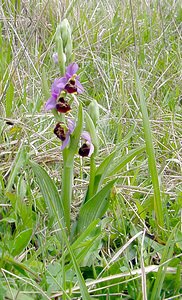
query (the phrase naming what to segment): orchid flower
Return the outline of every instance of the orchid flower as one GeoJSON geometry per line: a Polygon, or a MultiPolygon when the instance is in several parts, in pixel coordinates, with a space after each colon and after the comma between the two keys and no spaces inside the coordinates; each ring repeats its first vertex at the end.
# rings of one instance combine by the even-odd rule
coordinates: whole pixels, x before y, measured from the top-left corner
{"type": "Polygon", "coordinates": [[[80,82],[79,80],[79,76],[75,73],[78,71],[78,64],[74,63],[71,63],[66,69],[66,73],[64,78],[66,78],[67,82],[64,88],[64,90],[68,93],[76,93],[80,94],[84,91],[83,87],[80,82]]]}
{"type": "Polygon", "coordinates": [[[61,150],[64,150],[67,145],[69,144],[70,140],[70,136],[73,132],[75,128],[75,122],[71,119],[69,119],[67,120],[68,126],[61,122],[57,123],[55,129],[54,127],[54,132],[56,135],[62,142],[61,150]]]}
{"type": "Polygon", "coordinates": [[[81,135],[82,139],[86,140],[85,141],[84,143],[79,150],[79,155],[83,157],[89,156],[87,157],[89,157],[93,154],[94,150],[94,145],[92,143],[90,135],[87,131],[83,131],[81,135]]]}
{"type": "Polygon", "coordinates": [[[45,107],[45,108],[47,111],[52,109],[56,108],[57,102],[58,99],[60,95],[63,90],[66,83],[66,82],[64,78],[65,77],[61,77],[61,78],[58,79],[58,78],[55,79],[51,87],[51,96],[47,101],[45,107]]]}
{"type": "Polygon", "coordinates": [[[78,94],[82,93],[84,89],[79,80],[79,76],[75,73],[78,71],[78,65],[75,63],[71,63],[66,69],[66,73],[64,77],[58,78],[55,79],[51,87],[51,96],[47,101],[45,107],[47,111],[55,108],[60,112],[64,113],[70,110],[70,107],[67,101],[64,100],[64,106],[65,108],[65,103],[68,108],[66,111],[62,111],[60,107],[61,107],[60,103],[62,103],[63,96],[62,94],[68,93],[72,94],[73,93],[78,93],[78,94]]]}

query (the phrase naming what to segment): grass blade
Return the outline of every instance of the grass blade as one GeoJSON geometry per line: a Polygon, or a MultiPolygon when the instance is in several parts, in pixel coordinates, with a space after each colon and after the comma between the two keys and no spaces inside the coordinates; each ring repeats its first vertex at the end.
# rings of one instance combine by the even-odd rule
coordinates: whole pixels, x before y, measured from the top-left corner
{"type": "Polygon", "coordinates": [[[14,86],[12,82],[10,82],[9,86],[6,93],[6,117],[11,117],[13,104],[14,92],[14,86]]]}
{"type": "Polygon", "coordinates": [[[146,146],[146,150],[148,157],[148,164],[151,177],[153,186],[154,194],[154,208],[156,219],[156,220],[158,227],[163,227],[164,225],[163,215],[162,210],[162,202],[159,183],[157,170],[156,161],[153,143],[152,138],[152,134],[151,130],[150,125],[147,108],[146,101],[141,84],[136,68],[135,68],[136,84],[137,91],[139,96],[142,115],[143,123],[144,134],[146,146]]]}
{"type": "Polygon", "coordinates": [[[163,284],[167,270],[168,263],[165,263],[168,260],[173,256],[173,251],[175,240],[174,242],[174,237],[176,233],[177,227],[175,227],[171,233],[168,240],[166,245],[162,254],[161,264],[162,266],[160,266],[158,271],[157,274],[155,282],[153,287],[152,292],[150,299],[159,299],[163,284]],[[165,264],[163,267],[164,262],[165,264]]]}

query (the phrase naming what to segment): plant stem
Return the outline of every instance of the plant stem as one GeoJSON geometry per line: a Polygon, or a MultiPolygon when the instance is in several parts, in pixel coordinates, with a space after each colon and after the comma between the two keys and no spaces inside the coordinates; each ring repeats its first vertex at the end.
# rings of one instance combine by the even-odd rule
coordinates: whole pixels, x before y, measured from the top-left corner
{"type": "Polygon", "coordinates": [[[95,176],[95,172],[96,168],[94,156],[92,155],[90,159],[90,178],[89,183],[88,194],[86,198],[86,202],[87,201],[93,196],[94,190],[95,176]]]}
{"type": "Polygon", "coordinates": [[[62,185],[61,196],[64,213],[65,223],[69,234],[70,232],[70,211],[72,196],[73,177],[73,169],[74,161],[74,157],[73,155],[71,162],[70,159],[70,155],[69,158],[69,163],[68,160],[67,150],[66,148],[63,152],[63,166],[62,185]]]}

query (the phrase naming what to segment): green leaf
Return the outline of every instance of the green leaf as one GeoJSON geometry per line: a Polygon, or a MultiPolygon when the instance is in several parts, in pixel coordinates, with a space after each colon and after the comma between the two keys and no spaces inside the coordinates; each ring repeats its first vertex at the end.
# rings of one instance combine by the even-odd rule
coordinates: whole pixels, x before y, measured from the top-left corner
{"type": "Polygon", "coordinates": [[[109,170],[108,175],[109,176],[117,174],[117,173],[121,171],[120,170],[136,156],[140,154],[145,150],[145,146],[142,146],[138,148],[130,151],[130,152],[121,159],[116,160],[116,162],[114,162],[114,166],[109,170]]]}
{"type": "Polygon", "coordinates": [[[92,222],[91,223],[86,229],[85,232],[84,230],[78,238],[77,236],[75,241],[71,246],[72,250],[82,247],[83,246],[81,246],[85,239],[89,238],[88,237],[92,232],[93,231],[95,230],[97,224],[99,223],[100,219],[97,219],[92,222]]]}
{"type": "Polygon", "coordinates": [[[47,99],[50,97],[50,89],[48,85],[48,82],[45,68],[43,66],[42,77],[42,88],[43,94],[46,100],[47,99]]]}
{"type": "Polygon", "coordinates": [[[44,169],[34,162],[31,161],[29,162],[36,176],[42,194],[47,204],[50,215],[54,217],[58,223],[59,227],[61,231],[61,234],[64,240],[73,263],[73,264],[78,280],[82,296],[84,300],[89,300],[90,298],[89,294],[82,275],[80,270],[73,252],[69,243],[69,241],[67,237],[67,234],[61,220],[61,215],[63,215],[63,209],[60,197],[58,192],[54,183],[47,173],[44,169]]]}
{"type": "Polygon", "coordinates": [[[83,124],[83,109],[81,103],[79,106],[77,120],[76,127],[71,137],[70,145],[71,146],[67,149],[64,150],[68,150],[67,161],[66,159],[66,164],[69,164],[70,159],[72,162],[72,156],[74,156],[76,152],[78,147],[78,143],[79,143],[82,130],[83,124]]]}
{"type": "Polygon", "coordinates": [[[36,163],[32,161],[29,161],[30,166],[31,166],[33,171],[35,175],[42,194],[44,198],[48,209],[49,215],[50,217],[54,217],[55,215],[55,210],[56,210],[60,219],[63,217],[63,208],[60,196],[54,182],[50,177],[46,171],[40,166],[36,163]]]}
{"type": "MultiPolygon", "coordinates": [[[[94,232],[92,235],[92,236],[87,237],[87,239],[81,244],[79,248],[77,248],[74,252],[78,264],[84,266],[86,261],[86,266],[89,259],[89,258],[93,257],[93,247],[97,255],[100,249],[99,247],[101,240],[100,235],[101,237],[101,228],[100,226],[97,228],[95,228],[94,232]]],[[[72,269],[72,260],[66,267],[66,269],[72,269]]]]}
{"type": "Polygon", "coordinates": [[[110,155],[106,157],[97,169],[96,171],[94,185],[94,193],[98,192],[97,191],[100,187],[103,182],[103,181],[107,174],[107,172],[109,168],[109,167],[113,160],[116,154],[116,150],[114,151],[110,154],[110,155]]]}
{"type": "Polygon", "coordinates": [[[61,36],[57,37],[56,38],[56,46],[58,55],[58,59],[59,63],[60,71],[61,76],[64,76],[65,72],[65,55],[63,51],[63,42],[61,36]]]}
{"type": "Polygon", "coordinates": [[[99,145],[98,141],[98,137],[95,126],[91,118],[87,112],[85,112],[85,116],[86,126],[87,129],[90,134],[92,142],[94,146],[94,155],[96,155],[98,151],[99,145]]]}
{"type": "Polygon", "coordinates": [[[90,223],[94,221],[94,220],[102,217],[106,211],[109,205],[109,197],[110,191],[116,181],[116,179],[111,181],[107,184],[94,196],[81,207],[78,219],[77,228],[77,232],[80,233],[88,227],[90,223]]]}
{"type": "Polygon", "coordinates": [[[10,82],[10,83],[7,90],[6,95],[6,117],[10,117],[12,113],[12,109],[14,94],[14,86],[12,82],[10,82]]]}
{"type": "Polygon", "coordinates": [[[155,153],[153,144],[152,135],[148,114],[147,108],[146,101],[144,94],[136,67],[134,66],[136,81],[136,86],[140,101],[140,105],[142,114],[143,124],[144,134],[146,146],[146,150],[148,157],[148,164],[153,186],[154,192],[154,209],[156,217],[156,221],[158,226],[158,229],[163,227],[164,225],[163,213],[162,208],[162,202],[160,189],[158,175],[156,163],[155,153]]]}
{"type": "Polygon", "coordinates": [[[63,151],[63,164],[62,181],[61,198],[64,212],[65,224],[67,228],[68,232],[70,232],[70,210],[72,199],[73,178],[74,157],[74,156],[77,151],[81,133],[82,129],[83,119],[83,112],[82,105],[79,106],[77,121],[76,127],[72,135],[70,140],[70,144],[69,148],[65,148],[63,151]]]}
{"type": "Polygon", "coordinates": [[[14,239],[12,250],[12,255],[19,255],[24,249],[25,248],[27,247],[32,235],[32,230],[33,232],[32,228],[27,228],[29,229],[26,229],[16,235],[14,239]]]}
{"type": "Polygon", "coordinates": [[[21,168],[25,165],[27,158],[27,151],[26,147],[22,147],[22,145],[21,145],[18,152],[12,165],[11,171],[9,177],[7,186],[6,191],[7,192],[11,191],[12,186],[14,182],[15,178],[20,171],[21,168]]]}
{"type": "Polygon", "coordinates": [[[160,264],[161,265],[157,273],[156,279],[153,287],[152,292],[150,299],[160,299],[160,295],[163,285],[163,283],[165,278],[167,267],[169,263],[170,257],[171,259],[173,255],[173,251],[175,240],[174,238],[177,230],[177,226],[176,226],[171,233],[165,247],[164,246],[164,250],[162,254],[162,258],[160,264]]]}
{"type": "Polygon", "coordinates": [[[1,281],[0,282],[0,300],[4,300],[5,298],[5,296],[7,292],[6,293],[7,288],[6,290],[5,285],[4,287],[1,281]]]}
{"type": "MultiPolygon", "coordinates": [[[[32,300],[36,299],[28,295],[26,295],[24,291],[17,290],[11,287],[10,289],[6,289],[6,298],[4,299],[12,300],[16,299],[17,300],[32,300]]],[[[0,297],[0,300],[2,300],[5,298],[1,299],[0,297]]]]}

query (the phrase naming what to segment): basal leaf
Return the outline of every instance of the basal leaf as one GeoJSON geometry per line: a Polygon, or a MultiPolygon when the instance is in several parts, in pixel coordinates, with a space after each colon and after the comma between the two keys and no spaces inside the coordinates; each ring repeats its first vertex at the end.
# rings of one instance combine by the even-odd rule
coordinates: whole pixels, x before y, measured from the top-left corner
{"type": "Polygon", "coordinates": [[[128,153],[128,154],[121,158],[117,159],[116,158],[116,162],[114,162],[114,166],[109,170],[108,175],[109,176],[117,174],[122,168],[136,156],[140,154],[145,150],[145,146],[143,146],[136,149],[132,150],[128,153]]]}
{"type": "Polygon", "coordinates": [[[55,215],[55,210],[57,211],[60,218],[60,220],[63,216],[63,208],[60,195],[59,194],[55,184],[48,174],[41,166],[36,163],[32,161],[29,162],[35,175],[42,194],[45,200],[48,210],[50,217],[54,217],[55,215]]]}
{"type": "Polygon", "coordinates": [[[79,233],[87,228],[91,222],[95,221],[94,220],[102,217],[106,211],[109,205],[109,197],[110,191],[116,181],[116,179],[111,181],[107,184],[94,196],[81,207],[78,219],[77,228],[77,232],[79,233]]]}
{"type": "Polygon", "coordinates": [[[24,230],[16,235],[14,239],[12,250],[12,255],[18,255],[27,247],[29,242],[31,238],[33,229],[32,228],[28,228],[24,230]]]}
{"type": "Polygon", "coordinates": [[[108,169],[114,158],[116,153],[116,151],[113,151],[110,155],[106,157],[97,169],[96,172],[95,176],[94,189],[95,194],[103,182],[104,179],[107,173],[108,169]]]}
{"type": "Polygon", "coordinates": [[[6,192],[9,192],[11,189],[14,182],[16,176],[20,171],[20,170],[24,165],[26,161],[27,157],[27,154],[26,147],[22,147],[21,145],[13,163],[12,164],[11,172],[10,173],[6,190],[6,192]]]}

